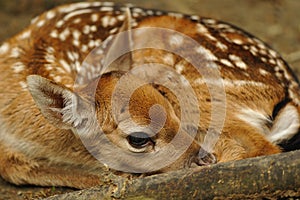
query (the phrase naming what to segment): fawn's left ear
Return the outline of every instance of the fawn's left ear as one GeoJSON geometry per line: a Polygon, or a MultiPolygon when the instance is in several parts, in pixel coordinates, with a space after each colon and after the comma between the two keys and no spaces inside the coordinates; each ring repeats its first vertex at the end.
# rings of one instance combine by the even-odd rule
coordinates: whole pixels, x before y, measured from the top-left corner
{"type": "Polygon", "coordinates": [[[106,73],[113,71],[127,71],[131,68],[132,60],[132,51],[131,53],[132,47],[132,33],[131,29],[132,29],[131,25],[132,21],[131,12],[129,8],[127,8],[125,12],[125,18],[122,26],[114,37],[112,42],[107,51],[106,55],[104,59],[104,67],[109,67],[103,71],[106,73]]]}
{"type": "Polygon", "coordinates": [[[27,77],[28,88],[36,104],[45,118],[52,124],[62,129],[73,129],[71,128],[79,129],[87,125],[88,121],[92,119],[93,108],[93,104],[84,99],[67,88],[52,81],[37,75],[31,75],[27,77]]]}

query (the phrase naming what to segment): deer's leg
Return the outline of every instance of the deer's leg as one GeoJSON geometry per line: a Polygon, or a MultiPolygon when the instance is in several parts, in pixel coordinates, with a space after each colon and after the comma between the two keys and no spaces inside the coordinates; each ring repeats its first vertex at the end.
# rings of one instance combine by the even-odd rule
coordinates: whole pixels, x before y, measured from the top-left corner
{"type": "Polygon", "coordinates": [[[279,153],[282,151],[279,146],[273,144],[266,139],[264,135],[258,132],[254,129],[250,127],[245,127],[239,126],[241,127],[230,129],[230,133],[224,133],[220,138],[217,143],[215,147],[215,152],[218,162],[224,162],[228,161],[244,159],[246,158],[279,153]]]}
{"type": "Polygon", "coordinates": [[[59,166],[51,166],[44,163],[40,163],[36,161],[28,159],[23,154],[7,150],[7,148],[1,152],[0,159],[0,175],[7,181],[17,185],[30,184],[34,185],[47,186],[64,186],[82,189],[98,185],[101,183],[100,177],[96,175],[93,175],[78,169],[78,170],[70,168],[59,166]]]}

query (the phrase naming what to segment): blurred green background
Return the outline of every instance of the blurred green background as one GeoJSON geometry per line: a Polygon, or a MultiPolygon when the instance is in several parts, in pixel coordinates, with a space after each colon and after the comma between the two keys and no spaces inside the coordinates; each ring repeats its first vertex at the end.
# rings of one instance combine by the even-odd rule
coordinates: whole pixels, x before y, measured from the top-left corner
{"type": "MultiPolygon", "coordinates": [[[[122,3],[129,3],[148,8],[152,8],[175,11],[191,14],[196,14],[202,16],[210,17],[225,21],[236,25],[264,40],[279,52],[287,61],[300,77],[300,0],[209,0],[156,0],[151,1],[133,0],[112,0],[113,2],[122,3]]],[[[29,24],[30,19],[46,10],[50,9],[57,5],[67,3],[81,1],[79,0],[0,0],[0,43],[17,33],[29,24]]]]}

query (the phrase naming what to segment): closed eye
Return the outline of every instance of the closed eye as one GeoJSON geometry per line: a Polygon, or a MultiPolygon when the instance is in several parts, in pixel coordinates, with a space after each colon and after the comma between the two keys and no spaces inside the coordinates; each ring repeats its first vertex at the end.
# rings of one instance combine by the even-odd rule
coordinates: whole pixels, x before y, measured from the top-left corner
{"type": "Polygon", "coordinates": [[[135,133],[131,133],[127,138],[128,142],[133,148],[140,149],[145,148],[146,146],[154,144],[153,140],[149,136],[149,135],[143,132],[133,132],[135,133]]]}

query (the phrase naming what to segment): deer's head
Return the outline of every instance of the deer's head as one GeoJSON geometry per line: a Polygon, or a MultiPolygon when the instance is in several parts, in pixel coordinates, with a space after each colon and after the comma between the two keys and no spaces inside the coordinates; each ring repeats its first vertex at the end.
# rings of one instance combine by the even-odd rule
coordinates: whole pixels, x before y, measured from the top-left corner
{"type": "Polygon", "coordinates": [[[119,57],[117,55],[125,49],[130,49],[131,44],[130,23],[130,15],[127,11],[127,18],[119,32],[127,31],[127,34],[115,37],[106,50],[106,54],[103,63],[108,63],[109,67],[101,71],[96,78],[90,79],[86,85],[74,90],[37,75],[28,76],[27,80],[29,89],[37,105],[46,119],[51,123],[60,129],[69,129],[82,139],[90,152],[101,157],[111,158],[117,167],[123,169],[124,165],[133,168],[133,172],[165,171],[189,166],[193,161],[197,162],[196,158],[199,151],[200,147],[194,140],[194,135],[190,135],[189,130],[197,131],[197,125],[182,127],[180,116],[175,111],[171,103],[158,91],[154,85],[144,80],[128,70],[132,68],[132,56],[130,51],[119,57]],[[136,157],[133,160],[128,162],[132,157],[136,157]],[[121,157],[119,149],[123,155],[121,157]]]}

